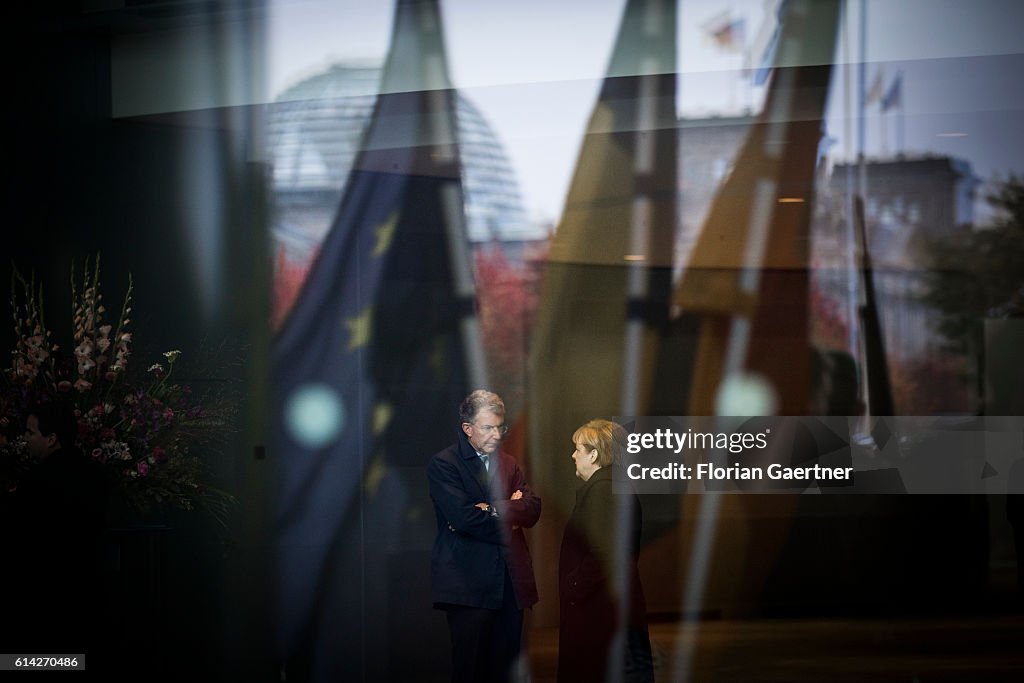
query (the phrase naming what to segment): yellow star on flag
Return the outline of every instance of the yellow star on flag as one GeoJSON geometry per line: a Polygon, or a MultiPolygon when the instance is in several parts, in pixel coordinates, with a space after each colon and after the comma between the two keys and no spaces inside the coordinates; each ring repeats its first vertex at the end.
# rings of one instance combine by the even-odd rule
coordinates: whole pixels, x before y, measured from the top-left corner
{"type": "Polygon", "coordinates": [[[384,461],[383,455],[378,452],[373,457],[367,468],[365,477],[363,482],[364,488],[369,495],[375,495],[381,483],[388,473],[388,469],[384,461]]]}
{"type": "Polygon", "coordinates": [[[398,217],[398,212],[394,211],[386,221],[375,228],[375,233],[377,241],[372,253],[373,256],[379,256],[387,251],[394,236],[397,225],[398,217]]]}
{"type": "Polygon", "coordinates": [[[385,430],[391,419],[393,411],[392,406],[386,402],[380,402],[375,407],[372,422],[373,435],[379,435],[385,430]]]}
{"type": "Polygon", "coordinates": [[[346,319],[345,324],[349,331],[350,335],[349,342],[346,350],[351,351],[366,345],[370,340],[372,324],[372,307],[367,307],[357,317],[346,319]]]}

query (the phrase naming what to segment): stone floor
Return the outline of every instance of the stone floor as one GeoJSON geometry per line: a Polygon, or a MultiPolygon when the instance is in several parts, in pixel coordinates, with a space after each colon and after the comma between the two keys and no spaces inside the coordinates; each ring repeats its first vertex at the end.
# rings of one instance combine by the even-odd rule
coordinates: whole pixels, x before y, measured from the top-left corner
{"type": "MultiPolygon", "coordinates": [[[[755,619],[656,624],[650,628],[658,683],[720,681],[808,682],[813,681],[1024,681],[1024,615],[889,619],[755,619]]],[[[554,682],[557,658],[557,630],[534,630],[529,636],[532,683],[554,682]]]]}

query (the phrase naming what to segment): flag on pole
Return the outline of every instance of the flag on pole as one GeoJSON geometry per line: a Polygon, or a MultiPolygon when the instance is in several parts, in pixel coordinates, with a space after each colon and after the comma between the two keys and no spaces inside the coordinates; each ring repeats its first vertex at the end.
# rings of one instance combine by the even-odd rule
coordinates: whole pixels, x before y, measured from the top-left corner
{"type": "Polygon", "coordinates": [[[379,95],[337,213],[303,287],[275,339],[272,358],[274,429],[276,556],[276,616],[278,653],[303,680],[342,680],[356,671],[374,677],[367,660],[385,646],[374,630],[383,617],[371,599],[381,572],[369,569],[367,548],[386,542],[392,530],[380,509],[401,509],[403,488],[387,485],[389,466],[421,463],[451,440],[457,405],[471,386],[484,380],[473,306],[473,285],[464,230],[460,167],[454,136],[455,97],[448,80],[439,13],[436,0],[399,0],[379,95]],[[410,442],[410,425],[415,425],[415,440],[410,442]]]}
{"type": "Polygon", "coordinates": [[[902,102],[902,72],[896,76],[881,100],[881,111],[884,112],[894,107],[901,106],[902,102]]]}
{"type": "Polygon", "coordinates": [[[765,6],[766,17],[753,40],[751,47],[751,53],[761,55],[756,69],[753,74],[753,84],[759,86],[765,85],[774,67],[779,40],[781,20],[786,0],[774,0],[774,11],[769,11],[769,2],[765,6]]]}
{"type": "Polygon", "coordinates": [[[883,79],[883,72],[881,68],[879,68],[876,73],[871,85],[865,94],[864,102],[865,106],[870,105],[881,100],[883,95],[883,90],[884,86],[883,79]]]}
{"type": "Polygon", "coordinates": [[[745,41],[745,21],[742,19],[737,19],[719,28],[712,33],[712,37],[719,48],[730,51],[738,51],[742,49],[745,41]]]}
{"type": "Polygon", "coordinates": [[[729,52],[739,52],[744,49],[746,41],[746,27],[744,18],[733,18],[727,10],[715,16],[704,24],[704,30],[707,35],[719,49],[729,52]]]}
{"type": "MultiPolygon", "coordinates": [[[[562,454],[570,447],[573,430],[593,417],[638,414],[645,411],[660,328],[668,313],[677,197],[676,46],[676,3],[672,0],[630,0],[625,8],[610,63],[586,131],[564,209],[552,241],[545,270],[530,356],[528,387],[528,421],[531,476],[545,498],[545,515],[532,535],[535,564],[556,563],[563,523],[571,508],[574,477],[562,454]]],[[[556,625],[558,604],[543,600],[534,610],[539,623],[556,625]]],[[[549,574],[537,576],[542,594],[557,595],[549,574]]]]}

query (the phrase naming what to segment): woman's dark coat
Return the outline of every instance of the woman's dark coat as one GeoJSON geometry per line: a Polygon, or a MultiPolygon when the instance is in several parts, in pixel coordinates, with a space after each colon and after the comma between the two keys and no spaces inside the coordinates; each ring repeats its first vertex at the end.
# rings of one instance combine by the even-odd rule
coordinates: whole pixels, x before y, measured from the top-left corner
{"type": "Polygon", "coordinates": [[[637,555],[642,525],[641,507],[635,494],[613,494],[613,468],[605,467],[596,471],[577,491],[575,505],[564,532],[559,559],[559,590],[560,612],[558,680],[564,683],[605,682],[612,642],[618,623],[618,610],[614,587],[615,539],[617,535],[617,520],[630,512],[631,522],[626,560],[629,582],[626,635],[629,646],[623,656],[628,680],[652,681],[650,645],[647,632],[646,605],[637,567],[637,555]]]}

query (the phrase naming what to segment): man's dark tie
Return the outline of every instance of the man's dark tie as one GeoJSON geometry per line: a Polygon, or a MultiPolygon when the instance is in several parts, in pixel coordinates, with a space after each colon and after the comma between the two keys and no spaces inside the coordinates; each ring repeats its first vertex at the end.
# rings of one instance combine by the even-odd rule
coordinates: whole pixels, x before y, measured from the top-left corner
{"type": "Polygon", "coordinates": [[[486,454],[480,454],[479,457],[484,467],[485,473],[489,472],[489,456],[486,454]]]}

